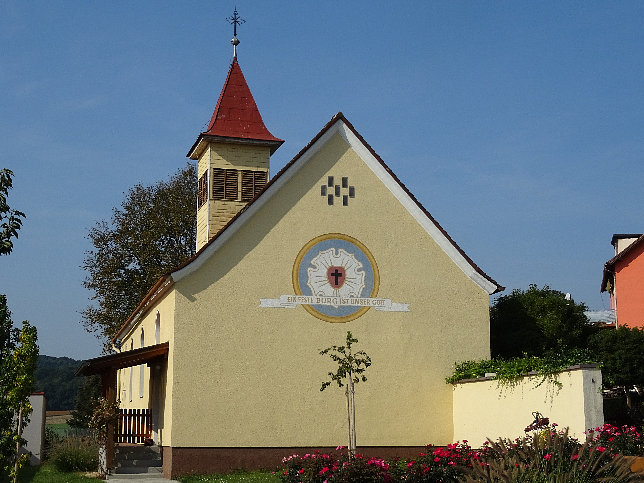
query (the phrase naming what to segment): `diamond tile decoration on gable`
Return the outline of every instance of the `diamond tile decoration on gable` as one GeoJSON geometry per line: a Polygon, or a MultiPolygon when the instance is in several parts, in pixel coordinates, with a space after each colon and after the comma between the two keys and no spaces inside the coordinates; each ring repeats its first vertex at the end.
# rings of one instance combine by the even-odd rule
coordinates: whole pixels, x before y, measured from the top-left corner
{"type": "Polygon", "coordinates": [[[350,198],[355,198],[355,186],[349,186],[348,177],[341,177],[341,184],[334,184],[334,176],[328,176],[326,184],[321,185],[321,196],[327,198],[327,202],[329,206],[334,205],[334,198],[342,198],[342,206],[348,206],[350,198]]]}

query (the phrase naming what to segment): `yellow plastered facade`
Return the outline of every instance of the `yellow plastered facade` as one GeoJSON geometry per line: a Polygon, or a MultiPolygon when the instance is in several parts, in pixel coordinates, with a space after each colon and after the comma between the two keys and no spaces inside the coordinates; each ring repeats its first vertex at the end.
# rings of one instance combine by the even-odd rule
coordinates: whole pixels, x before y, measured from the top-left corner
{"type": "Polygon", "coordinates": [[[122,352],[132,348],[137,349],[141,347],[141,331],[144,335],[144,347],[166,342],[170,343],[167,364],[155,364],[152,368],[145,365],[130,367],[117,371],[117,395],[122,409],[153,409],[156,414],[155,419],[155,424],[157,428],[159,445],[171,440],[172,403],[173,363],[175,300],[175,293],[171,288],[165,293],[159,299],[142,314],[140,319],[122,339],[122,352]],[[143,368],[143,397],[141,397],[141,368],[143,368]],[[157,337],[157,319],[159,323],[159,329],[157,337]],[[151,389],[154,397],[149,397],[151,389]],[[154,404],[158,404],[158,408],[153,408],[154,404]]]}
{"type": "Polygon", "coordinates": [[[171,386],[171,422],[166,415],[164,444],[176,447],[254,447],[333,446],[347,443],[346,401],[343,390],[333,386],[321,393],[320,386],[335,363],[319,354],[320,349],[342,344],[349,329],[359,341],[356,348],[367,351],[374,363],[367,371],[368,381],[356,386],[358,444],[366,446],[411,446],[450,443],[453,437],[452,408],[453,390],[443,379],[453,370],[454,360],[489,358],[489,296],[452,261],[341,136],[336,135],[195,271],[175,283],[172,289],[175,298],[174,329],[168,375],[171,386]],[[379,296],[410,305],[410,312],[378,312],[372,309],[349,323],[328,323],[310,315],[301,306],[294,309],[259,308],[260,298],[274,298],[293,293],[292,268],[297,254],[308,241],[324,233],[343,233],[360,241],[372,252],[380,274],[379,296]],[[320,191],[328,176],[347,177],[357,193],[345,207],[339,203],[329,206],[320,191]]]}

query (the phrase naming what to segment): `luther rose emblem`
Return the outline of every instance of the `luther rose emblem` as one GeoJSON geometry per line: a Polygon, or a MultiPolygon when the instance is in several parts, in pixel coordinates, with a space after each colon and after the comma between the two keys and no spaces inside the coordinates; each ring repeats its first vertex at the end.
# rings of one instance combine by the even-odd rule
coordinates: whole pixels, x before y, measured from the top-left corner
{"type": "Polygon", "coordinates": [[[296,258],[293,269],[293,284],[296,295],[324,297],[326,305],[303,305],[306,310],[317,318],[330,322],[347,322],[363,315],[370,307],[358,306],[336,305],[333,301],[345,299],[377,296],[379,281],[378,269],[375,260],[370,252],[361,242],[347,235],[334,233],[316,237],[304,246],[296,258]]]}
{"type": "Polygon", "coordinates": [[[320,252],[309,261],[312,266],[307,269],[308,280],[307,285],[311,291],[311,295],[330,297],[360,297],[365,286],[365,275],[362,264],[354,255],[342,248],[338,250],[331,248],[320,252]]]}

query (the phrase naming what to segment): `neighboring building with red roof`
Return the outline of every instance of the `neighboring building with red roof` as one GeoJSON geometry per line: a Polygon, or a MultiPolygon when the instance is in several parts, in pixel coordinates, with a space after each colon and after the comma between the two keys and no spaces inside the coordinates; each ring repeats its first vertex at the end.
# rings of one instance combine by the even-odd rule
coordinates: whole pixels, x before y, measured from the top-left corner
{"type": "Polygon", "coordinates": [[[614,234],[611,241],[615,251],[615,256],[605,263],[601,286],[601,292],[609,292],[611,300],[611,308],[615,311],[616,326],[624,326],[644,328],[644,234],[614,234]]]}

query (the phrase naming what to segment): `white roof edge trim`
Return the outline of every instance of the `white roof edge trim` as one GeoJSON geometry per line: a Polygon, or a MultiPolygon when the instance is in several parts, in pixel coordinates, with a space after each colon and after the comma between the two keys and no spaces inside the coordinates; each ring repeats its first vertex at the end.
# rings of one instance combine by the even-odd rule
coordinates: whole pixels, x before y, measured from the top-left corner
{"type": "Polygon", "coordinates": [[[369,150],[351,130],[343,123],[335,123],[342,126],[340,134],[388,189],[439,246],[463,272],[467,276],[490,295],[494,293],[498,287],[479,273],[445,236],[440,230],[395,180],[391,176],[369,150]]]}
{"type": "Polygon", "coordinates": [[[340,130],[339,123],[336,123],[326,132],[311,146],[302,155],[295,163],[291,166],[257,199],[211,244],[194,260],[186,266],[170,274],[173,281],[177,282],[199,269],[205,262],[208,259],[238,231],[249,219],[267,203],[282,187],[285,184],[340,130]]]}

